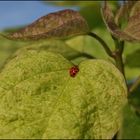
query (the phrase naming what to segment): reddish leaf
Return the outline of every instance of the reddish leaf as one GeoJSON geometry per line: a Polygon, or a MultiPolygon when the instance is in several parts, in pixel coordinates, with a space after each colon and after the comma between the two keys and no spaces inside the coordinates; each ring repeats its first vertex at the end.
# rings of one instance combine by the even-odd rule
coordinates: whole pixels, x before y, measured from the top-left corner
{"type": "Polygon", "coordinates": [[[36,40],[46,38],[60,38],[77,35],[82,34],[84,34],[88,32],[88,26],[84,18],[76,11],[71,10],[67,9],[68,10],[64,10],[49,14],[40,18],[31,24],[20,30],[9,35],[4,36],[9,39],[14,39],[31,40],[36,40]]]}

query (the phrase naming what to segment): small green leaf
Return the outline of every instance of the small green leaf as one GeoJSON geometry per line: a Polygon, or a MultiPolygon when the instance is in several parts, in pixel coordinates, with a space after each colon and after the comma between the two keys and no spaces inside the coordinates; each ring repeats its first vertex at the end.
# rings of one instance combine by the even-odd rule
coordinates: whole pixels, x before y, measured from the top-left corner
{"type": "Polygon", "coordinates": [[[81,34],[85,34],[89,31],[88,26],[85,20],[77,11],[67,9],[65,10],[60,11],[53,13],[51,13],[47,15],[40,18],[31,24],[20,30],[11,34],[7,35],[2,35],[9,39],[14,39],[19,40],[17,39],[26,40],[35,40],[47,38],[58,38],[58,39],[81,34]]]}
{"type": "Polygon", "coordinates": [[[90,29],[94,29],[98,27],[101,28],[103,25],[102,18],[100,12],[100,3],[98,2],[97,4],[97,1],[95,5],[88,6],[86,7],[82,7],[79,11],[81,15],[85,18],[88,24],[90,29]],[[92,11],[94,12],[91,12],[92,11]]]}
{"type": "Polygon", "coordinates": [[[135,68],[140,68],[140,62],[138,61],[140,57],[140,50],[137,50],[135,51],[131,54],[127,55],[126,58],[125,62],[128,67],[134,68],[137,67],[135,68]]]}
{"type": "Polygon", "coordinates": [[[140,118],[137,116],[136,115],[133,108],[132,109],[130,105],[127,105],[124,110],[124,117],[123,122],[122,129],[120,133],[119,139],[140,139],[140,118]]]}
{"type": "Polygon", "coordinates": [[[79,64],[79,71],[74,78],[69,75],[69,69],[74,65],[60,55],[55,53],[43,51],[29,50],[30,51],[21,54],[16,57],[7,64],[0,75],[0,138],[26,138],[24,139],[33,138],[50,138],[60,139],[64,138],[71,139],[80,139],[84,138],[99,139],[111,139],[120,127],[120,114],[127,99],[126,96],[126,92],[127,92],[124,78],[117,68],[113,65],[103,60],[86,60],[79,64]]]}

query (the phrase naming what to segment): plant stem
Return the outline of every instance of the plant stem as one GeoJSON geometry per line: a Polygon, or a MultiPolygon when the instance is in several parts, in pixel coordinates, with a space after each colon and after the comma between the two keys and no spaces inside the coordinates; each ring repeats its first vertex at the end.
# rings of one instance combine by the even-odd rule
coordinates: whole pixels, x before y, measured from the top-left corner
{"type": "Polygon", "coordinates": [[[88,35],[96,39],[103,47],[107,54],[111,57],[113,57],[112,51],[110,49],[104,40],[94,33],[93,32],[89,32],[91,33],[88,33],[88,35]]]}
{"type": "Polygon", "coordinates": [[[114,59],[116,63],[117,68],[119,69],[121,73],[125,76],[124,70],[124,66],[122,56],[122,52],[121,54],[119,50],[116,50],[114,54],[114,59]]]}
{"type": "MultiPolygon", "coordinates": [[[[117,43],[115,43],[115,47],[116,48],[114,52],[114,60],[115,60],[117,68],[117,66],[121,73],[124,75],[125,78],[125,72],[124,72],[124,63],[123,63],[123,58],[122,58],[123,50],[124,50],[124,41],[119,42],[117,41],[117,43]]],[[[116,41],[115,41],[116,42],[116,41]]]]}
{"type": "Polygon", "coordinates": [[[140,84],[140,75],[131,86],[130,85],[129,92],[132,93],[140,84]]]}
{"type": "Polygon", "coordinates": [[[114,41],[115,47],[114,55],[114,59],[116,63],[116,65],[120,71],[121,71],[125,78],[124,65],[122,56],[124,49],[124,41],[120,41],[113,36],[112,37],[114,41]]]}

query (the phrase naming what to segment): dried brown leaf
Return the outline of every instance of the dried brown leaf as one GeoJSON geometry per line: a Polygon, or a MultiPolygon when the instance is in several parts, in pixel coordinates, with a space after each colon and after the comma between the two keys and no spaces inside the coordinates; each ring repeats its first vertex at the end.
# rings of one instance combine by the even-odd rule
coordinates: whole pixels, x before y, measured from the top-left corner
{"type": "Polygon", "coordinates": [[[137,0],[137,2],[136,0],[130,12],[130,17],[135,15],[140,12],[140,1],[137,0]]]}
{"type": "Polygon", "coordinates": [[[140,41],[140,12],[135,15],[129,18],[129,21],[127,26],[124,30],[126,33],[130,35],[138,41],[140,41]]]}
{"type": "Polygon", "coordinates": [[[84,18],[76,11],[68,9],[64,10],[52,13],[49,14],[40,18],[31,24],[20,30],[9,35],[4,36],[7,37],[9,39],[14,39],[31,40],[35,40],[47,38],[62,38],[75,35],[84,34],[88,32],[89,31],[88,26],[84,18]]]}
{"type": "Polygon", "coordinates": [[[131,1],[128,1],[124,2],[124,5],[123,3],[117,11],[115,15],[115,22],[118,26],[120,24],[123,19],[128,20],[130,13],[130,12],[135,4],[137,2],[135,0],[131,1]]]}
{"type": "Polygon", "coordinates": [[[106,4],[103,6],[102,11],[102,16],[106,25],[108,29],[114,37],[118,38],[122,40],[133,41],[136,39],[134,38],[123,31],[119,28],[115,22],[114,17],[114,15],[107,2],[106,0],[106,4]]]}

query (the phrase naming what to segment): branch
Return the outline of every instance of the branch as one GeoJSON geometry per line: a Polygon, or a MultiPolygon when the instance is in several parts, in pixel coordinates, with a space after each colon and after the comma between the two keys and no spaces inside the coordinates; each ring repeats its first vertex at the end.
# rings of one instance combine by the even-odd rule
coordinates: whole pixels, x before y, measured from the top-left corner
{"type": "Polygon", "coordinates": [[[131,86],[130,85],[129,92],[132,93],[140,84],[140,75],[131,86]]]}
{"type": "Polygon", "coordinates": [[[121,71],[125,78],[124,65],[122,56],[124,48],[124,41],[119,41],[115,38],[112,36],[113,39],[115,44],[115,48],[116,48],[113,54],[114,54],[113,57],[114,55],[114,59],[116,63],[116,65],[120,71],[121,71]]]}
{"type": "Polygon", "coordinates": [[[110,57],[114,57],[112,52],[109,47],[104,40],[94,33],[93,32],[89,32],[91,33],[88,33],[88,35],[96,39],[103,47],[106,52],[110,57]]]}

